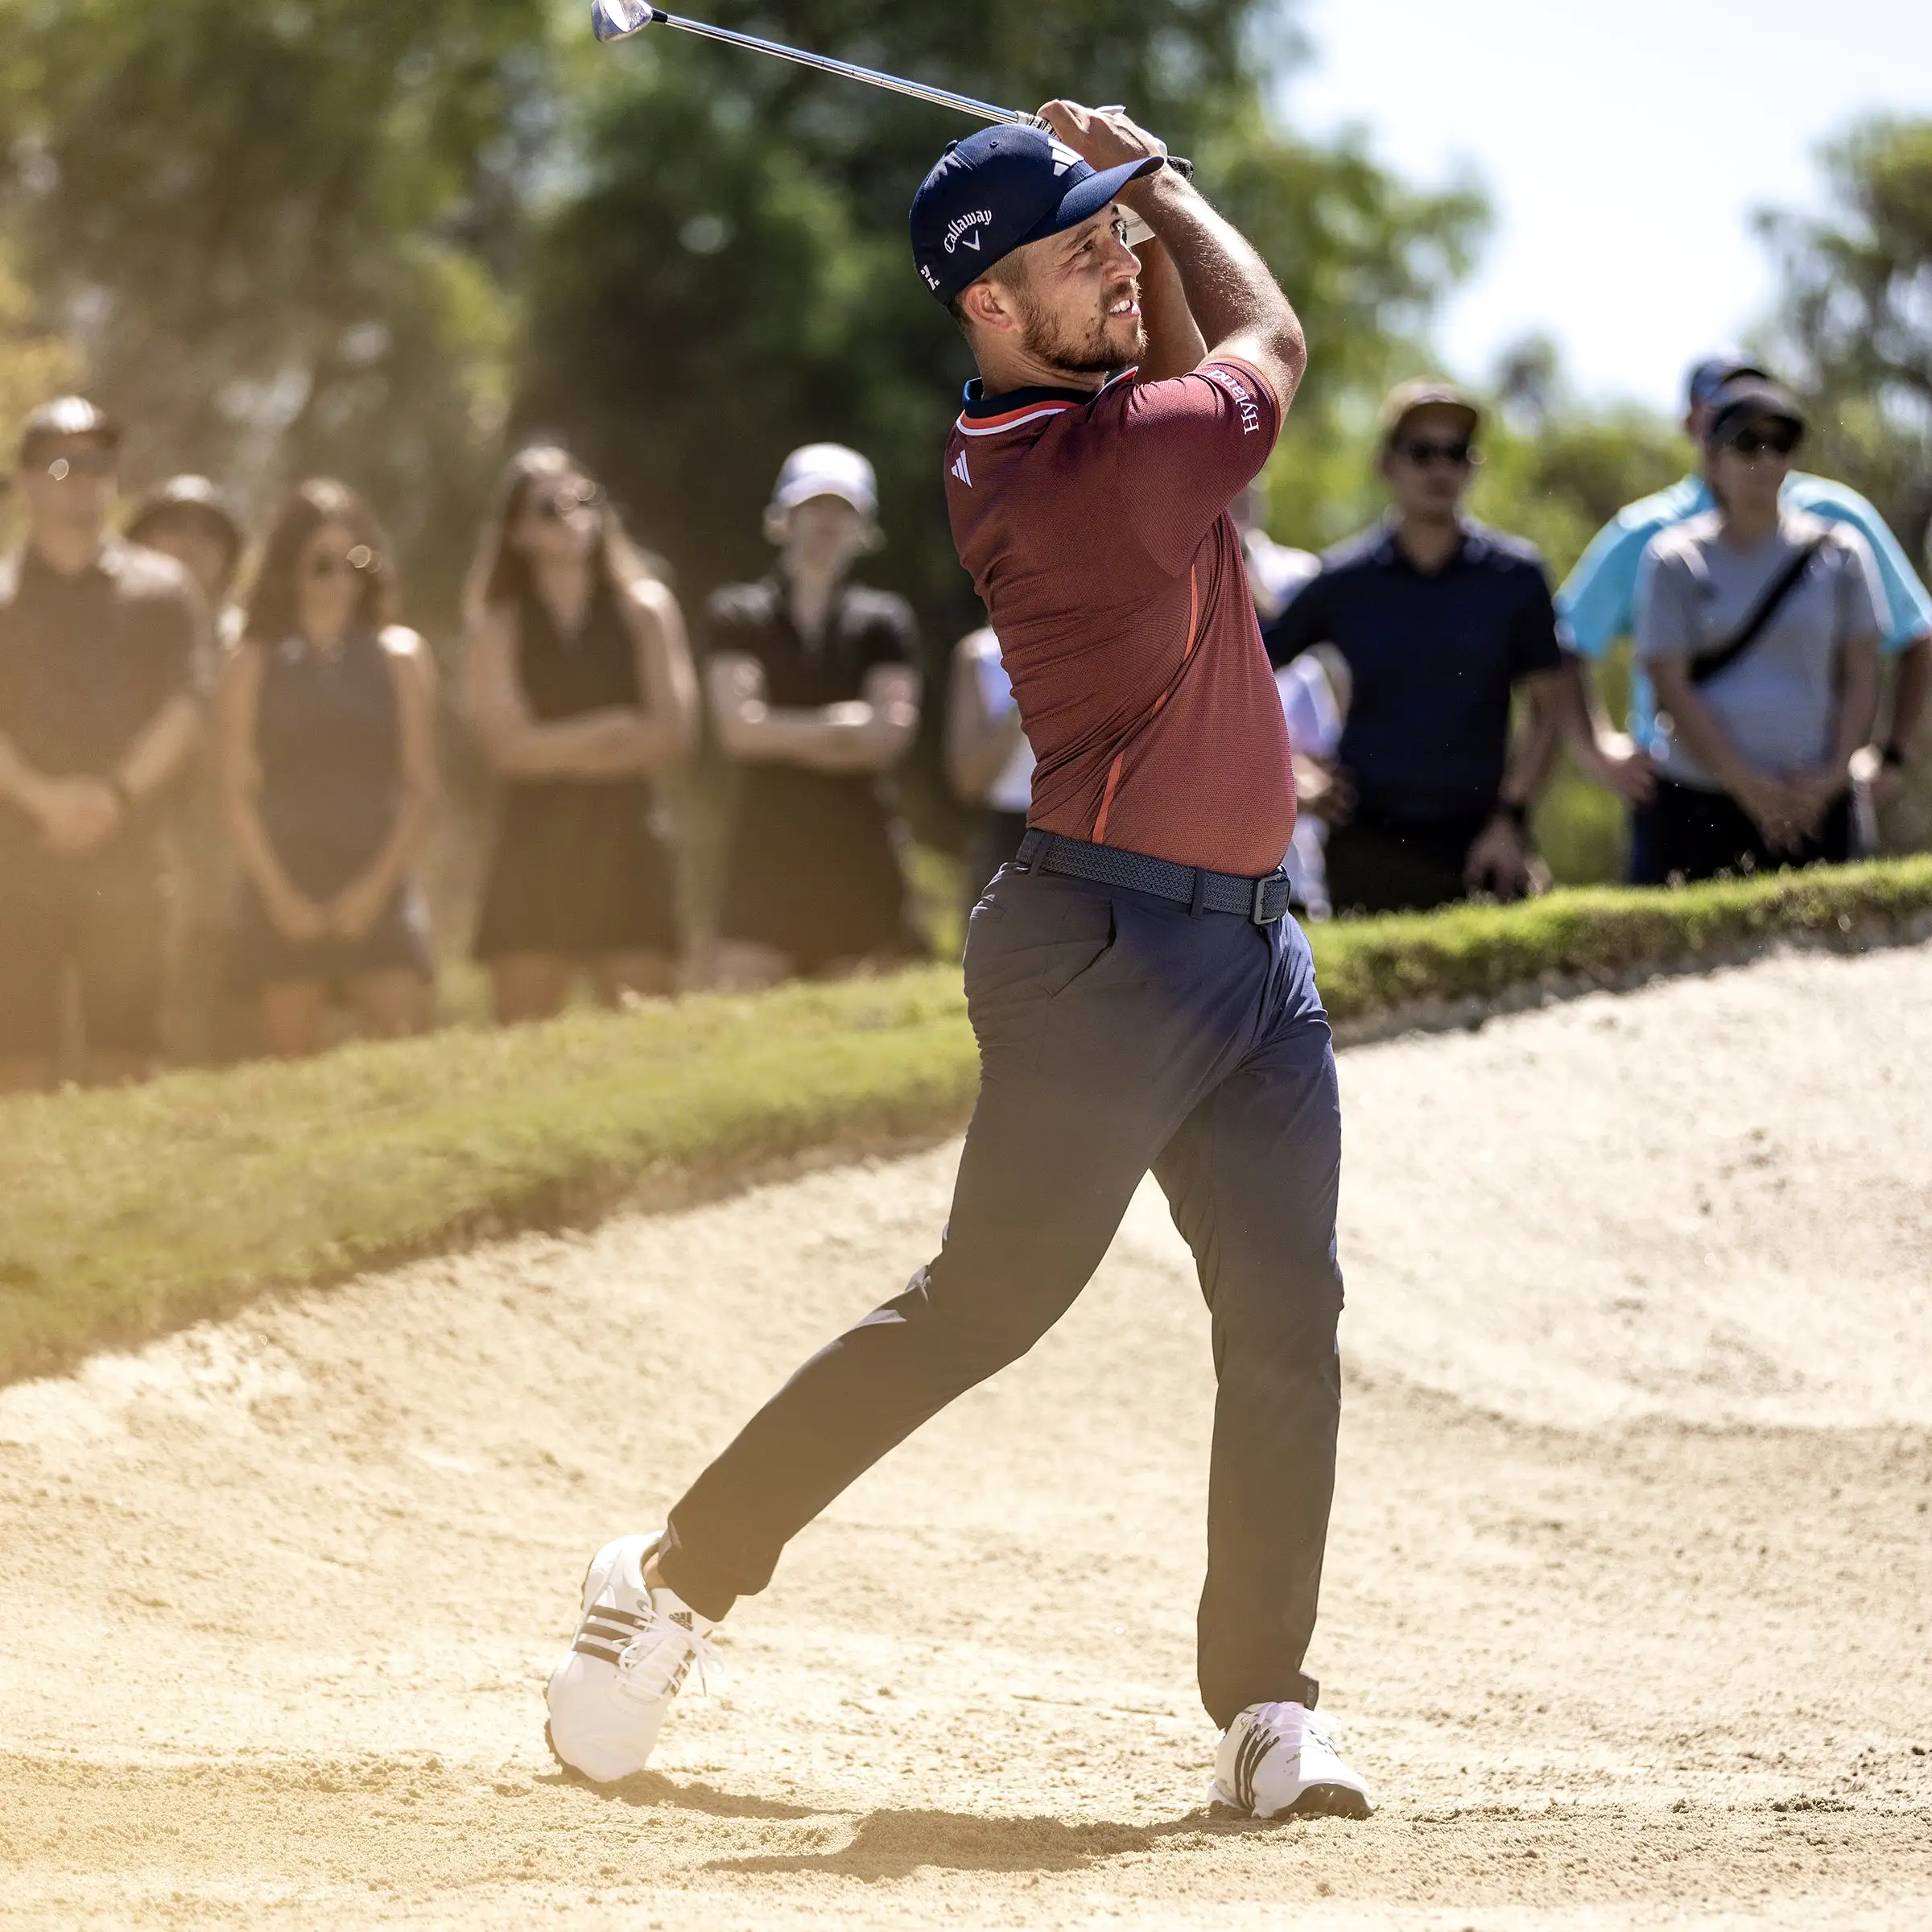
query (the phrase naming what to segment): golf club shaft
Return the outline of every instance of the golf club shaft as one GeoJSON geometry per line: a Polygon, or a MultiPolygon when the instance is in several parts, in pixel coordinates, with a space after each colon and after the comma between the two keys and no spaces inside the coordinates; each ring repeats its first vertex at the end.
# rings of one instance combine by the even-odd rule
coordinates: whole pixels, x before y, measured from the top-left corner
{"type": "MultiPolygon", "coordinates": [[[[592,21],[597,39],[606,43],[628,39],[652,26],[667,26],[720,43],[768,55],[793,64],[959,111],[992,123],[1043,127],[1046,125],[1036,113],[1006,107],[947,89],[911,80],[852,63],[792,47],[769,39],[671,14],[641,0],[592,0],[592,21]]],[[[1191,179],[1193,167],[1184,158],[1169,156],[1170,166],[1191,179]]]]}
{"type": "Polygon", "coordinates": [[[653,6],[648,24],[667,26],[721,43],[766,54],[819,71],[871,85],[907,97],[958,110],[992,123],[1034,125],[1035,114],[985,101],[953,91],[904,79],[837,59],[793,48],[770,40],[673,14],[653,6]]]}

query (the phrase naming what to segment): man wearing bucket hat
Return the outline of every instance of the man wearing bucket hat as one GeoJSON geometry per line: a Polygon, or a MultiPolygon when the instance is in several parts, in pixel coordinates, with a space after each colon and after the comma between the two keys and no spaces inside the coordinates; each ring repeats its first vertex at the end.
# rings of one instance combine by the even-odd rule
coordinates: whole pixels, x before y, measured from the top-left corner
{"type": "Polygon", "coordinates": [[[852,565],[880,545],[877,483],[870,462],[844,445],[815,443],[786,459],[766,514],[766,535],[780,552],[776,570],[763,580],[717,592],[708,609],[706,685],[717,743],[737,769],[737,797],[718,923],[720,973],[730,984],[753,985],[919,956],[923,950],[897,854],[903,840],[886,782],[917,734],[920,697],[915,622],[904,599],[853,582],[852,565]]]}
{"type": "Polygon", "coordinates": [[[1080,1294],[1150,1167],[1198,1260],[1219,1377],[1197,1662],[1203,1703],[1221,1734],[1212,1795],[1245,1814],[1368,1812],[1366,1785],[1340,1757],[1302,1663],[1314,1625],[1335,1463],[1341,1281],[1334,1241],[1340,1119],[1329,1031],[1282,867],[1295,810],[1287,736],[1229,508],[1267,460],[1306,361],[1299,323],[1261,258],[1125,116],[1053,102],[1044,128],[996,126],[950,147],[918,191],[910,219],[916,271],[963,327],[980,369],[943,457],[956,546],[985,605],[1036,759],[1028,835],[972,913],[964,976],[983,1077],[940,1253],[905,1289],[806,1364],[673,1508],[663,1535],[618,1538],[592,1561],[576,1641],[549,1684],[552,1740],[563,1758],[597,1778],[622,1777],[646,1761],[673,1694],[736,1597],[764,1588],[787,1541],[869,1467],[951,1401],[1030,1348],[1080,1294]],[[1156,237],[1138,258],[1126,244],[1129,211],[1156,237]]]}

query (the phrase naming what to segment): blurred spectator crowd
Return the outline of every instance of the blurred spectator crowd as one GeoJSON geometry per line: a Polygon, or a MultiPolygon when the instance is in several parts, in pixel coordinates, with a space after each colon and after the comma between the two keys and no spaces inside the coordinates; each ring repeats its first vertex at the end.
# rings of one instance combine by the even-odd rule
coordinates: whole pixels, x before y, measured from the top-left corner
{"type": "MultiPolygon", "coordinates": [[[[1558,591],[1532,547],[1466,514],[1482,450],[1479,405],[1447,382],[1405,383],[1384,404],[1374,458],[1390,505],[1385,519],[1320,559],[1272,542],[1253,497],[1237,506],[1259,623],[1289,723],[1302,816],[1287,861],[1304,917],[1414,910],[1542,889],[1531,817],[1563,753],[1629,813],[1631,883],[1657,885],[1850,858],[1872,848],[1876,811],[1908,758],[1932,679],[1932,599],[1872,507],[1843,486],[1796,470],[1804,412],[1765,370],[1734,357],[1693,371],[1685,416],[1699,469],[1614,518],[1558,591]],[[1622,725],[1604,714],[1590,667],[1629,638],[1638,674],[1622,725]]],[[[437,669],[424,640],[401,621],[394,556],[366,502],[341,481],[303,482],[257,533],[208,479],[181,475],[121,504],[118,424],[85,398],[62,397],[26,421],[12,478],[24,539],[0,568],[0,1091],[142,1077],[159,1061],[164,1006],[187,1013],[189,1056],[236,1050],[212,1016],[240,1013],[250,1044],[283,1057],[316,1051],[343,1010],[365,1034],[395,1037],[427,1024],[435,969],[420,862],[440,801],[437,669]]],[[[912,610],[858,576],[881,538],[873,468],[854,450],[821,443],[786,460],[765,513],[773,570],[709,599],[695,655],[677,598],[583,464],[559,447],[530,448],[510,462],[478,540],[465,593],[461,709],[497,788],[495,827],[472,943],[502,1023],[555,1014],[580,980],[605,1002],[840,974],[924,956],[892,778],[919,737],[923,696],[912,610]],[[716,894],[695,940],[679,884],[680,824],[666,782],[704,741],[733,779],[716,894]]],[[[945,697],[944,769],[974,823],[968,902],[1018,849],[1034,769],[995,635],[980,629],[954,646],[945,697]]]]}

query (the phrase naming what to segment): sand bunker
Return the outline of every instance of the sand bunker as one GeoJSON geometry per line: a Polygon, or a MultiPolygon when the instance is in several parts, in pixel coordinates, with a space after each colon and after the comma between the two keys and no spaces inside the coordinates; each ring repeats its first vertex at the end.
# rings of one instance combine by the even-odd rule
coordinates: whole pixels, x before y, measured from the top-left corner
{"type": "Polygon", "coordinates": [[[1043,1344],[855,1486],[729,1624],[728,1685],[678,1712],[654,1771],[606,1794],[560,1777],[542,1750],[540,1692],[587,1553],[614,1530],[647,1525],[779,1374],[926,1259],[943,1212],[955,1150],[816,1176],[687,1214],[505,1245],[255,1312],[60,1380],[0,1391],[0,1926],[620,1923],[644,1928],[1160,1926],[1457,1928],[1923,1925],[1932,1860],[1932,952],[1802,956],[1345,1055],[1348,1406],[1323,1620],[1311,1666],[1385,1808],[1370,1824],[1229,1825],[1199,1809],[1212,1739],[1191,1682],[1210,1396],[1205,1324],[1184,1253],[1147,1192],[1088,1296],[1043,1344]]]}

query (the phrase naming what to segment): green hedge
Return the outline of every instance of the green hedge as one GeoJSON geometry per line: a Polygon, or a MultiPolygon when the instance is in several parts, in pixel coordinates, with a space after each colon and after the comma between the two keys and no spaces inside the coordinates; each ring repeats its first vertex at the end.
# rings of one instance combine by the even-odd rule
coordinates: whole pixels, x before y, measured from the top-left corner
{"type": "MultiPolygon", "coordinates": [[[[970,1107],[976,1067],[956,971],[928,967],[882,980],[743,997],[708,997],[630,1014],[584,1013],[510,1033],[460,1027],[404,1044],[351,1047],[312,1062],[175,1074],[142,1088],[0,1100],[0,1381],[58,1368],[100,1345],[133,1344],[279,1286],[316,1284],[496,1232],[582,1220],[625,1199],[671,1200],[814,1150],[859,1150],[955,1128],[970,1107]]],[[[1932,912],[1932,858],[1667,893],[1572,892],[1525,906],[1339,924],[1315,935],[1320,984],[1337,1022],[1356,1022],[1423,1000],[1489,997],[1556,976],[1600,980],[1723,956],[1777,934],[1813,934],[1849,944],[1904,935],[1932,912]]]]}
{"type": "Polygon", "coordinates": [[[1806,936],[1855,947],[1905,936],[1932,915],[1932,856],[1859,866],[1826,869],[1673,890],[1575,889],[1516,906],[1461,906],[1435,914],[1340,923],[1315,930],[1314,947],[1323,998],[1338,1025],[1435,999],[1494,998],[1518,987],[1574,978],[1612,983],[1648,969],[1678,968],[1735,955],[1777,936],[1806,936]]]}

